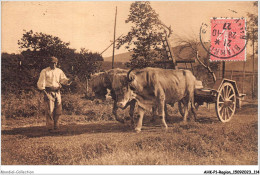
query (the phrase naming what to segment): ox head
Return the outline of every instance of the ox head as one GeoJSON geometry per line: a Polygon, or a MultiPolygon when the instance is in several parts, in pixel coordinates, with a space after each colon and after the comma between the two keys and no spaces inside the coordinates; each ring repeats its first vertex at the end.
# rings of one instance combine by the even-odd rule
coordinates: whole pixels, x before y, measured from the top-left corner
{"type": "Polygon", "coordinates": [[[112,84],[112,88],[115,94],[116,98],[117,106],[121,108],[125,108],[128,102],[130,102],[134,97],[133,91],[130,88],[128,79],[128,75],[124,74],[116,74],[118,75],[114,75],[114,76],[112,84]]]}
{"type": "Polygon", "coordinates": [[[90,82],[90,84],[89,82],[91,88],[95,95],[94,96],[94,97],[99,99],[104,100],[106,99],[107,89],[110,85],[111,87],[111,83],[109,84],[107,77],[107,73],[105,72],[101,72],[99,73],[93,74],[91,77],[90,82]]]}

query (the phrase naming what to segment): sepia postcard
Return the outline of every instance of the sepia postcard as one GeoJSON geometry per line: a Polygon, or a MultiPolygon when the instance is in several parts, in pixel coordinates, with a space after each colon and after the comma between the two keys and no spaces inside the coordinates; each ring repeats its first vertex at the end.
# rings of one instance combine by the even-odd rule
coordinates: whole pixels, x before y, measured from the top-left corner
{"type": "Polygon", "coordinates": [[[259,174],[258,126],[258,1],[1,1],[1,174],[169,174],[259,174]]]}

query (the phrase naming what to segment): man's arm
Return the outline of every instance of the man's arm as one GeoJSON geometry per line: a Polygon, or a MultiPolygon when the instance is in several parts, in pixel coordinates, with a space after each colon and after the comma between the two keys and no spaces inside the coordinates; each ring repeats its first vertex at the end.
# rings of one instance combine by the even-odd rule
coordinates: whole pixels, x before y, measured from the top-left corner
{"type": "Polygon", "coordinates": [[[61,71],[60,78],[60,83],[63,85],[69,85],[73,82],[71,80],[67,78],[67,76],[63,73],[65,72],[61,71]]]}
{"type": "Polygon", "coordinates": [[[45,82],[46,84],[45,80],[46,82],[45,77],[45,72],[43,69],[40,74],[40,76],[37,83],[37,86],[39,90],[44,90],[45,88],[45,82]]]}

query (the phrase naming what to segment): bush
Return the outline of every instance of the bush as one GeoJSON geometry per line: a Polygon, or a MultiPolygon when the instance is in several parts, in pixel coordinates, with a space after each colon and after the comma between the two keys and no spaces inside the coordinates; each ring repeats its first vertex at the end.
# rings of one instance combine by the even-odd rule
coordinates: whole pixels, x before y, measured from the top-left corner
{"type": "Polygon", "coordinates": [[[1,115],[3,115],[7,118],[30,117],[36,116],[42,114],[44,110],[43,105],[42,106],[43,102],[42,94],[36,91],[28,91],[30,92],[21,91],[20,94],[9,93],[3,94],[2,95],[2,106],[1,115]]]}
{"type": "MultiPolygon", "coordinates": [[[[1,114],[7,118],[32,117],[37,116],[43,116],[45,111],[44,106],[43,93],[36,91],[21,91],[19,94],[9,93],[2,94],[2,109],[1,114]]],[[[88,100],[80,95],[76,94],[62,94],[62,100],[63,114],[68,115],[86,115],[85,119],[89,121],[92,120],[98,121],[103,120],[113,120],[112,111],[112,101],[101,102],[98,100],[88,100]]]]}

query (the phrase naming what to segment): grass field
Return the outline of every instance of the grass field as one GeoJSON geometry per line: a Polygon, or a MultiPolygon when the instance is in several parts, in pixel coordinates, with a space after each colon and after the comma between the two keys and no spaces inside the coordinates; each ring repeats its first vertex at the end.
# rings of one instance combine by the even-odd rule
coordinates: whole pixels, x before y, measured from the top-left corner
{"type": "MultiPolygon", "coordinates": [[[[168,123],[169,128],[167,132],[161,127],[161,123],[159,119],[152,123],[149,116],[145,116],[144,126],[141,133],[136,133],[126,124],[121,124],[107,117],[102,120],[94,121],[89,119],[104,113],[111,114],[112,106],[110,103],[96,103],[92,105],[86,99],[86,115],[80,115],[71,114],[62,116],[60,132],[51,134],[46,131],[44,126],[46,122],[43,115],[25,118],[2,118],[1,155],[2,165],[258,165],[258,128],[257,101],[253,102],[246,102],[236,113],[233,119],[227,123],[218,122],[213,105],[209,110],[206,106],[200,107],[198,111],[198,122],[189,121],[187,125],[180,124],[181,116],[175,108],[169,107],[170,120],[168,123]]],[[[126,115],[128,109],[120,113],[120,115],[126,115]]]]}

